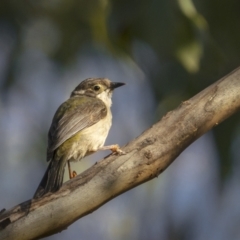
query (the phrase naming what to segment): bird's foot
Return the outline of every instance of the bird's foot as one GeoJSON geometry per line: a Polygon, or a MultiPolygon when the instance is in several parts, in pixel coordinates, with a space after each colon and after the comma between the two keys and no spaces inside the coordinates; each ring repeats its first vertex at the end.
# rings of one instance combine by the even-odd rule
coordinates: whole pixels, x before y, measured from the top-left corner
{"type": "Polygon", "coordinates": [[[70,161],[68,161],[68,167],[69,175],[69,179],[71,179],[77,176],[77,172],[75,171],[73,171],[71,170],[70,161]]]}
{"type": "Polygon", "coordinates": [[[71,179],[76,177],[77,176],[77,172],[75,171],[73,171],[69,173],[69,178],[71,179]]]}
{"type": "Polygon", "coordinates": [[[100,150],[111,150],[113,154],[120,155],[124,155],[125,153],[125,152],[121,150],[118,144],[113,144],[115,145],[104,146],[99,149],[100,150]]]}
{"type": "Polygon", "coordinates": [[[75,178],[77,176],[77,172],[75,171],[73,171],[72,174],[72,178],[75,178]]]}

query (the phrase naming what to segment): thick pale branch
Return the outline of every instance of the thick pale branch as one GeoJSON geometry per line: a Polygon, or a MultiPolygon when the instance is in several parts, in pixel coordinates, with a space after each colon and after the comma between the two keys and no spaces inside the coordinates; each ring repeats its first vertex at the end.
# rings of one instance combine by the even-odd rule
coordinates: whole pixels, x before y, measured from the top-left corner
{"type": "Polygon", "coordinates": [[[176,109],[170,112],[158,122],[135,139],[122,148],[126,154],[119,156],[111,155],[96,164],[80,175],[63,185],[60,191],[37,200],[30,200],[17,206],[10,210],[0,214],[0,240],[12,239],[36,239],[63,230],[73,222],[98,208],[105,203],[120,194],[132,188],[157,176],[168,167],[181,152],[194,141],[206,132],[240,109],[240,69],[237,69],[224,78],[213,84],[189,100],[184,102],[176,109]]]}

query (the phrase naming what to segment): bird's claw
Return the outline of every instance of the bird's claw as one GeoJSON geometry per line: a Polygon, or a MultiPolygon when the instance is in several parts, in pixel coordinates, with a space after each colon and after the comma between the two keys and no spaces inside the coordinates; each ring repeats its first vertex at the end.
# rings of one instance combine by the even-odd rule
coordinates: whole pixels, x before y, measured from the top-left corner
{"type": "Polygon", "coordinates": [[[72,178],[75,178],[77,176],[77,172],[75,171],[73,171],[72,174],[72,178]]]}
{"type": "Polygon", "coordinates": [[[111,150],[113,155],[122,155],[127,154],[122,150],[121,150],[118,144],[114,144],[116,145],[112,145],[110,149],[111,150]]]}

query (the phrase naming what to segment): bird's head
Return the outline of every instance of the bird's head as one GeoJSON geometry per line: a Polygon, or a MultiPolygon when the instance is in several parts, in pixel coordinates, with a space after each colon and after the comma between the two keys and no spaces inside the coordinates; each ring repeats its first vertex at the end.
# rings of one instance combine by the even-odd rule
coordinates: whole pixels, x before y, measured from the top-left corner
{"type": "Polygon", "coordinates": [[[80,83],[74,90],[71,94],[71,97],[80,96],[84,96],[95,97],[100,99],[106,104],[111,107],[111,101],[112,93],[114,89],[119,87],[125,85],[125,83],[117,82],[111,82],[109,79],[105,78],[88,78],[80,83]]]}

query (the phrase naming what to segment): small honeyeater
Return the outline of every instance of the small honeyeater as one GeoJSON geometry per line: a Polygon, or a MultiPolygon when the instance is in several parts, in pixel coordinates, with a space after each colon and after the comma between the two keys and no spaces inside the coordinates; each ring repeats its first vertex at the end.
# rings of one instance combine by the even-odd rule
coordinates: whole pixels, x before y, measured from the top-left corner
{"type": "Polygon", "coordinates": [[[68,163],[70,179],[77,173],[72,173],[70,167],[70,161],[78,161],[88,155],[100,150],[110,149],[111,151],[121,152],[117,145],[105,146],[104,145],[106,139],[112,123],[112,115],[110,107],[111,107],[112,103],[111,99],[113,90],[116,88],[124,85],[124,83],[116,82],[112,82],[108,79],[104,78],[88,78],[80,83],[72,92],[69,99],[60,105],[53,118],[51,126],[48,133],[47,159],[50,163],[33,197],[34,198],[39,198],[49,192],[57,192],[63,183],[63,178],[66,164],[68,163]]]}

